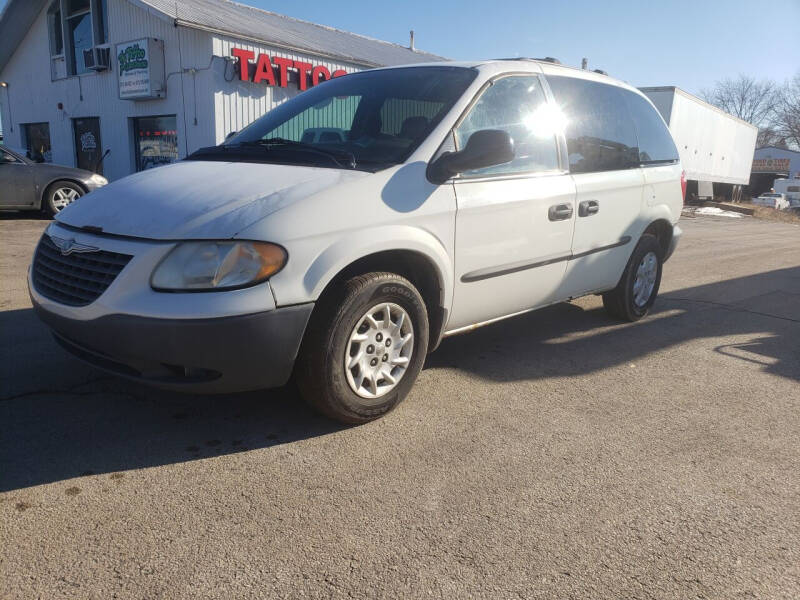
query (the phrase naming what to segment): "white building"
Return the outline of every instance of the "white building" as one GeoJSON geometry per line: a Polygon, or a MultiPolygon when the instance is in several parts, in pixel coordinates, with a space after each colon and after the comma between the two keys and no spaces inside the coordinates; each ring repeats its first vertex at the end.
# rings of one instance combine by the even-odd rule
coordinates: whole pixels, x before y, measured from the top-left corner
{"type": "Polygon", "coordinates": [[[752,174],[750,182],[750,192],[753,197],[771,190],[780,191],[776,188],[775,181],[782,179],[800,179],[800,151],[769,146],[755,149],[752,167],[752,174]]]}
{"type": "Polygon", "coordinates": [[[371,67],[439,60],[436,56],[397,45],[221,0],[10,0],[0,16],[0,113],[6,145],[25,149],[52,162],[96,170],[112,179],[178,159],[200,147],[221,143],[228,133],[242,128],[278,104],[326,78],[371,67]]]}

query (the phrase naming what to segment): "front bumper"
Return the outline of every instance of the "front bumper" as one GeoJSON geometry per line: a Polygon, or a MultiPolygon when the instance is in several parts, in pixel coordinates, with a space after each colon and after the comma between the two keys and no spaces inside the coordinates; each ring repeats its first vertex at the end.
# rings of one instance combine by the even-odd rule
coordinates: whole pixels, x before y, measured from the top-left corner
{"type": "Polygon", "coordinates": [[[313,305],[309,303],[251,314],[201,319],[168,319],[119,314],[112,314],[89,320],[72,319],[46,309],[34,299],[34,309],[43,322],[51,328],[57,341],[67,350],[88,363],[115,374],[162,388],[188,392],[209,393],[223,393],[245,391],[279,386],[288,382],[313,305]]]}
{"type": "Polygon", "coordinates": [[[673,233],[666,253],[663,260],[665,262],[669,259],[676,249],[681,237],[683,233],[681,228],[675,224],[673,227],[673,233]]]}

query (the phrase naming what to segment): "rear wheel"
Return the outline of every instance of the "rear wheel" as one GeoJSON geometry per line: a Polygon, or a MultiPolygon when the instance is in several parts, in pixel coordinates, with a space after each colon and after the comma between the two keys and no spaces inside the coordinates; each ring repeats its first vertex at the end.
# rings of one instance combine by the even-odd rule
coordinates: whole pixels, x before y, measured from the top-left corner
{"type": "Polygon", "coordinates": [[[661,281],[663,253],[657,237],[646,233],[642,237],[630,258],[619,284],[615,289],[603,294],[603,305],[610,314],[618,318],[629,321],[637,321],[645,316],[655,301],[661,281]]]}
{"type": "Polygon", "coordinates": [[[326,293],[317,304],[301,348],[295,373],[296,382],[304,398],[313,406],[330,417],[346,423],[362,423],[378,418],[399,404],[411,388],[424,362],[428,341],[428,318],[424,301],[415,287],[403,277],[390,273],[370,273],[352,278],[326,293]]]}
{"type": "Polygon", "coordinates": [[[54,216],[73,202],[82,196],[86,192],[78,185],[69,181],[57,181],[50,185],[45,195],[44,209],[50,216],[54,216]]]}

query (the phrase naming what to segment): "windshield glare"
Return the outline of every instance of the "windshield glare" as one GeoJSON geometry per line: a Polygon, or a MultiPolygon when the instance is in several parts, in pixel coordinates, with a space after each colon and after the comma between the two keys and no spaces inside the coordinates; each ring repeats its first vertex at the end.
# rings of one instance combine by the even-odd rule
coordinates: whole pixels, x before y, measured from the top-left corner
{"type": "MultiPolygon", "coordinates": [[[[226,147],[238,147],[257,144],[261,141],[275,138],[312,146],[318,150],[352,157],[358,167],[371,166],[383,167],[404,162],[447,113],[477,75],[475,70],[459,67],[416,67],[355,73],[325,82],[295,97],[271,111],[225,142],[226,147]]],[[[281,154],[279,162],[318,162],[325,163],[325,152],[298,152],[298,145],[266,145],[265,160],[273,153],[281,154]]]]}

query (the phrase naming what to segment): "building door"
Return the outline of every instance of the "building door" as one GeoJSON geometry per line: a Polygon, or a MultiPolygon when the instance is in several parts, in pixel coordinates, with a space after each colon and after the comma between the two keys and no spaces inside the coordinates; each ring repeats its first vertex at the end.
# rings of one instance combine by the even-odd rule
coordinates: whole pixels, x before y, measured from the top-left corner
{"type": "Polygon", "coordinates": [[[102,164],[100,160],[102,156],[102,150],[99,118],[95,117],[88,117],[73,119],[76,154],[76,167],[98,173],[103,174],[102,164]]]}

